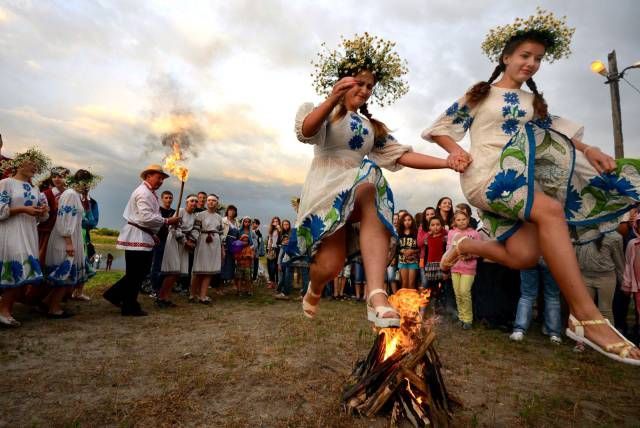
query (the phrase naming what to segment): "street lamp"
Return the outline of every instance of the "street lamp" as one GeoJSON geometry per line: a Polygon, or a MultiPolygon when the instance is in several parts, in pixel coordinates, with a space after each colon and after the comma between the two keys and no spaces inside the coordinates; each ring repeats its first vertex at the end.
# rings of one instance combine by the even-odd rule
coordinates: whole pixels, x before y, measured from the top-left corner
{"type": "Polygon", "coordinates": [[[635,68],[640,68],[640,60],[618,72],[617,67],[617,61],[615,50],[608,54],[609,72],[603,62],[599,60],[593,61],[590,67],[593,72],[603,76],[607,79],[604,83],[610,85],[610,90],[612,109],[612,114],[614,137],[614,149],[616,159],[624,157],[623,140],[621,118],[620,98],[619,91],[619,80],[624,78],[624,74],[627,70],[635,68]]]}

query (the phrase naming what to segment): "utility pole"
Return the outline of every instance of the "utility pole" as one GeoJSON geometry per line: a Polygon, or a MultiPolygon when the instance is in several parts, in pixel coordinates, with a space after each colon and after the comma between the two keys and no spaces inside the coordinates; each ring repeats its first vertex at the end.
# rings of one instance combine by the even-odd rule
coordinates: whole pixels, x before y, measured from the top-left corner
{"type": "Polygon", "coordinates": [[[614,148],[615,158],[619,159],[624,157],[623,137],[622,131],[621,114],[618,71],[616,53],[614,49],[608,56],[609,74],[608,83],[610,87],[611,102],[612,108],[612,115],[614,139],[614,148]]]}

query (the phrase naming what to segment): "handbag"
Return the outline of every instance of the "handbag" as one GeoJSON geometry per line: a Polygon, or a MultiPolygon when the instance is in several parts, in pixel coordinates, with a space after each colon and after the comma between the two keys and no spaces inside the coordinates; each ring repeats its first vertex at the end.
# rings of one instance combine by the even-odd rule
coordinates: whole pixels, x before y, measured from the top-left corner
{"type": "Polygon", "coordinates": [[[268,260],[274,260],[277,258],[277,254],[275,248],[271,248],[267,251],[267,255],[266,256],[268,260]]]}

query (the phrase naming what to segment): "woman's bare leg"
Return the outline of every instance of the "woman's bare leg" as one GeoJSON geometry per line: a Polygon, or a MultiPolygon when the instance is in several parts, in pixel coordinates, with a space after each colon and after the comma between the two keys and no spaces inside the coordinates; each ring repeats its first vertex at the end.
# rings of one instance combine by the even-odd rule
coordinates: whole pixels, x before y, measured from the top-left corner
{"type": "Polygon", "coordinates": [[[210,275],[202,275],[202,279],[200,280],[199,289],[200,290],[196,290],[201,300],[205,299],[207,296],[208,289],[211,281],[212,276],[210,275]]]}
{"type": "MultiPolygon", "coordinates": [[[[498,242],[484,242],[469,240],[462,241],[459,250],[463,253],[469,253],[489,258],[513,268],[523,268],[532,261],[538,250],[542,253],[543,257],[569,305],[570,311],[578,320],[595,320],[603,318],[588,292],[584,283],[570,238],[563,208],[559,202],[541,192],[536,192],[530,218],[533,224],[526,224],[507,240],[503,250],[497,249],[498,242]],[[532,237],[532,229],[537,233],[532,237]],[[538,247],[531,250],[534,245],[538,247]]],[[[620,338],[606,325],[585,326],[585,335],[592,341],[602,346],[620,342],[620,338]]],[[[629,353],[631,358],[640,359],[640,351],[636,348],[629,353]]]]}
{"type": "MultiPolygon", "coordinates": [[[[310,266],[310,280],[309,289],[316,295],[321,295],[326,284],[338,274],[344,265],[346,249],[345,248],[345,240],[346,238],[344,226],[331,235],[323,239],[322,243],[315,255],[313,261],[310,266]]],[[[320,297],[313,297],[310,295],[305,297],[309,304],[314,305],[318,304],[320,297]]]]}
{"type": "Polygon", "coordinates": [[[415,283],[416,285],[416,280],[418,271],[414,269],[410,269],[408,272],[408,286],[410,289],[414,289],[416,288],[415,283]]]}

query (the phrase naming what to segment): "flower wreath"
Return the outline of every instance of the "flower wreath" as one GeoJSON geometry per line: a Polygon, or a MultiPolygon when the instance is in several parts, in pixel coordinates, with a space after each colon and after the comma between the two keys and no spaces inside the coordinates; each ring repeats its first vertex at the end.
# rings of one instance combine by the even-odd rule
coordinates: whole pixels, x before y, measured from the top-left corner
{"type": "Polygon", "coordinates": [[[494,62],[498,62],[505,46],[512,38],[528,34],[534,33],[542,37],[547,40],[547,46],[544,58],[551,63],[558,59],[570,57],[571,52],[570,45],[575,29],[567,26],[566,21],[566,15],[561,18],[557,18],[553,13],[537,8],[536,15],[532,15],[526,19],[518,18],[511,24],[496,27],[490,30],[481,46],[482,50],[489,59],[494,62]]]}
{"type": "Polygon", "coordinates": [[[326,48],[326,44],[322,43],[323,50],[317,54],[317,60],[311,62],[315,69],[312,75],[314,88],[319,95],[329,95],[337,81],[346,76],[354,76],[364,70],[370,71],[374,76],[376,83],[372,93],[373,99],[380,105],[389,105],[407,93],[409,88],[408,83],[401,78],[408,72],[407,63],[393,50],[395,43],[383,39],[376,36],[372,36],[365,32],[362,36],[356,34],[353,39],[348,40],[341,37],[342,50],[337,49],[332,51],[326,48]]]}
{"type": "Polygon", "coordinates": [[[90,177],[83,179],[78,179],[73,175],[71,175],[66,178],[66,182],[69,187],[76,188],[81,188],[92,189],[102,180],[101,176],[94,174],[89,171],[90,177]]]}
{"type": "Polygon", "coordinates": [[[5,160],[0,163],[0,176],[7,170],[13,171],[26,161],[30,161],[34,163],[36,168],[36,174],[40,174],[47,170],[51,162],[50,158],[46,154],[36,147],[32,147],[25,151],[17,154],[16,154],[14,158],[5,160]]]}

